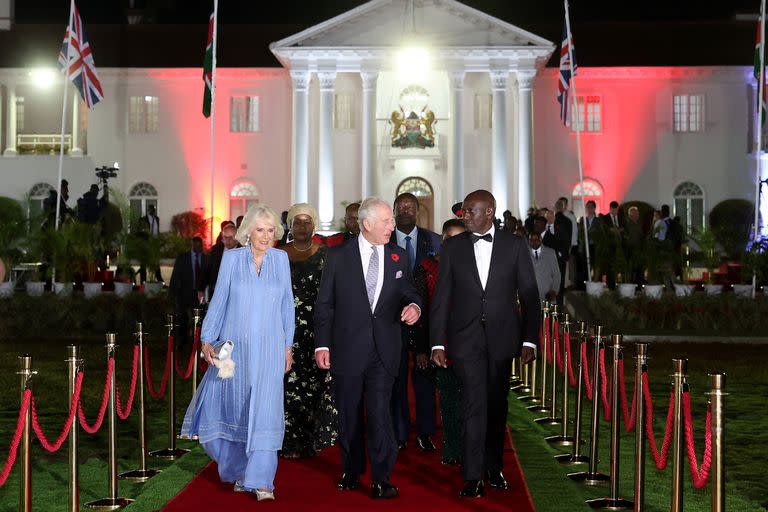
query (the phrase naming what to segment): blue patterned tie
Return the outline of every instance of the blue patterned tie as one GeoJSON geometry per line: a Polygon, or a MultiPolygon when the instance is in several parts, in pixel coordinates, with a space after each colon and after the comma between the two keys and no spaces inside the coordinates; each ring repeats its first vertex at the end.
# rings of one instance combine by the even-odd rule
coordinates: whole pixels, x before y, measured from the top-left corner
{"type": "Polygon", "coordinates": [[[373,307],[378,279],[379,260],[377,247],[373,246],[372,249],[373,251],[371,255],[366,275],[366,286],[370,308],[373,309],[373,307]]]}
{"type": "Polygon", "coordinates": [[[416,258],[415,249],[411,241],[413,239],[409,236],[405,236],[405,249],[409,258],[411,268],[415,267],[416,258]]]}

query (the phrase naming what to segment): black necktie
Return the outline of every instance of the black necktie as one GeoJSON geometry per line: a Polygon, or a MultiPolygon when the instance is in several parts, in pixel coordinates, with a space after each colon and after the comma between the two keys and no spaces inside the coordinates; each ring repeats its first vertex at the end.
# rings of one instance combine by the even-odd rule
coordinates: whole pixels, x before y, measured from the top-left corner
{"type": "Polygon", "coordinates": [[[486,235],[477,235],[473,233],[469,235],[473,244],[477,242],[479,240],[484,240],[488,242],[492,242],[493,240],[493,236],[489,233],[484,234],[486,235]]]}
{"type": "Polygon", "coordinates": [[[535,255],[535,259],[538,260],[539,258],[539,252],[540,251],[536,250],[534,252],[535,255]]]}

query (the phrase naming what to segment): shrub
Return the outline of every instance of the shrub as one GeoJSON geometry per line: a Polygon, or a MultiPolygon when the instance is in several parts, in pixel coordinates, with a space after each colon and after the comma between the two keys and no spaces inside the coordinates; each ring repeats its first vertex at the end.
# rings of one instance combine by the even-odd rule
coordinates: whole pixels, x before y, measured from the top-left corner
{"type": "Polygon", "coordinates": [[[209,232],[209,219],[204,218],[200,213],[193,211],[186,211],[173,216],[171,220],[171,231],[176,234],[184,238],[189,239],[198,236],[205,240],[206,236],[209,232]]]}
{"type": "Polygon", "coordinates": [[[718,242],[722,247],[726,255],[733,260],[740,260],[748,242],[751,228],[754,220],[754,207],[751,201],[740,199],[728,199],[717,204],[709,214],[709,220],[710,226],[718,242]]]}

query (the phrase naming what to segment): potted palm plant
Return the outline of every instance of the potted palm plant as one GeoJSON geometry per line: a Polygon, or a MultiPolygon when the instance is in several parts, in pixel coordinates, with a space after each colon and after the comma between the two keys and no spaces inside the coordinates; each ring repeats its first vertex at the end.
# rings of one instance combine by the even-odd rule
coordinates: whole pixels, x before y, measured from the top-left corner
{"type": "MultiPolygon", "coordinates": [[[[50,248],[52,270],[51,274],[54,278],[53,289],[57,295],[67,296],[71,294],[74,282],[78,276],[83,276],[87,273],[88,265],[94,256],[94,243],[97,236],[93,226],[74,221],[68,221],[61,224],[56,231],[50,230],[46,235],[50,248]]],[[[97,294],[93,290],[90,295],[97,294]]]]}
{"type": "Polygon", "coordinates": [[[661,241],[655,238],[651,238],[646,244],[645,255],[645,271],[647,284],[644,287],[644,294],[650,298],[656,299],[660,299],[663,294],[665,284],[671,282],[676,254],[671,244],[667,241],[661,241]]]}
{"type": "Polygon", "coordinates": [[[163,282],[156,282],[155,276],[160,264],[161,250],[162,241],[159,237],[151,236],[146,233],[132,233],[126,237],[125,252],[128,259],[133,260],[137,260],[142,267],[146,269],[147,277],[147,282],[144,283],[144,291],[149,296],[159,293],[163,286],[163,282]]]}
{"type": "Polygon", "coordinates": [[[734,285],[734,290],[738,297],[752,297],[752,281],[754,276],[756,279],[756,283],[757,288],[768,281],[768,237],[761,237],[751,245],[748,251],[745,251],[742,257],[742,278],[743,284],[739,285],[734,285]]]}
{"type": "Polygon", "coordinates": [[[701,229],[697,229],[691,238],[699,249],[698,257],[706,268],[708,276],[705,286],[705,290],[708,295],[719,295],[722,291],[722,285],[713,283],[713,277],[716,269],[719,267],[721,254],[715,233],[712,229],[706,227],[701,229]]]}
{"type": "Polygon", "coordinates": [[[21,205],[16,201],[10,198],[2,197],[0,201],[0,297],[7,297],[12,295],[15,283],[11,281],[13,265],[20,260],[22,255],[21,246],[26,230],[26,220],[21,205]]]}

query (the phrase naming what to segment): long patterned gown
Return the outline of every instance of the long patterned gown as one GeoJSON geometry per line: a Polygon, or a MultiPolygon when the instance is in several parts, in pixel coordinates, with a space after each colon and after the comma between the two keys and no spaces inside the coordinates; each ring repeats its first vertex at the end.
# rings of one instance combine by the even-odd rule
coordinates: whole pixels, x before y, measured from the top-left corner
{"type": "Polygon", "coordinates": [[[314,308],[326,255],[327,247],[320,247],[317,252],[306,260],[290,263],[296,318],[296,328],[293,342],[294,352],[294,364],[285,381],[285,435],[282,455],[305,457],[314,455],[318,451],[334,444],[338,436],[338,413],[334,405],[330,372],[321,370],[316,366],[314,356],[314,327],[313,322],[314,308]]]}
{"type": "Polygon", "coordinates": [[[295,327],[294,306],[287,253],[277,249],[268,249],[263,258],[261,272],[257,274],[250,246],[225,251],[220,269],[216,290],[202,325],[201,340],[206,343],[230,340],[234,342],[232,357],[236,365],[233,378],[224,379],[218,378],[218,369],[212,366],[207,370],[187,410],[182,427],[182,435],[191,436],[196,434],[208,455],[217,462],[220,478],[225,482],[236,482],[248,489],[272,489],[277,465],[277,451],[282,447],[284,432],[283,390],[286,349],[292,345],[295,327]]]}

